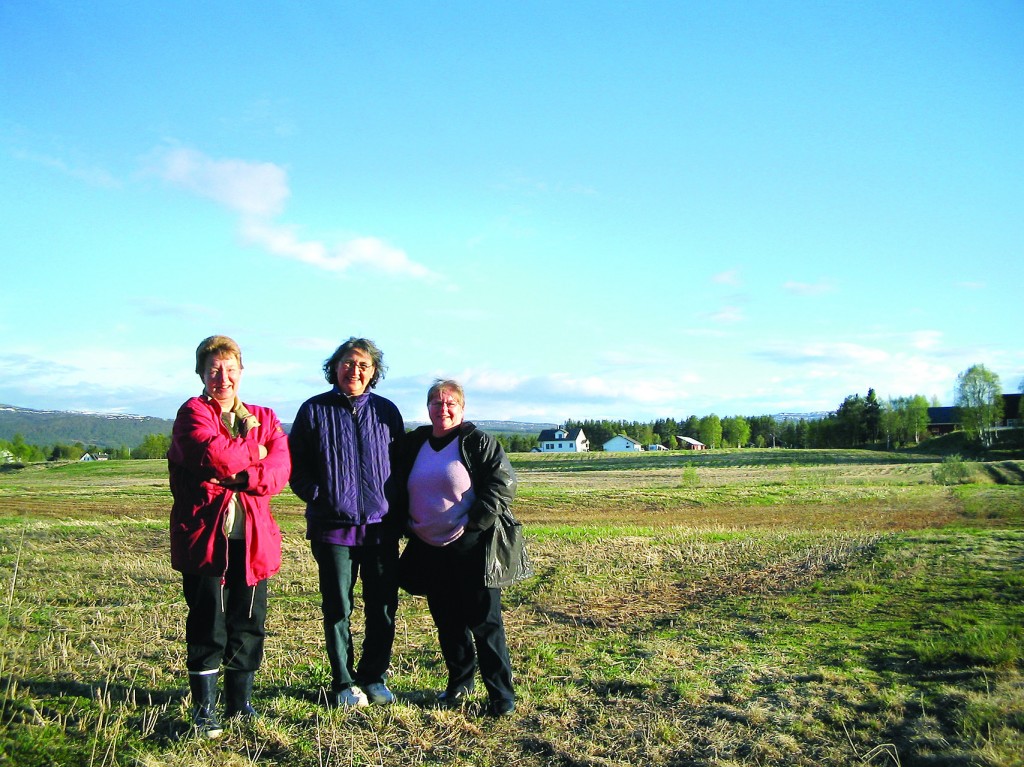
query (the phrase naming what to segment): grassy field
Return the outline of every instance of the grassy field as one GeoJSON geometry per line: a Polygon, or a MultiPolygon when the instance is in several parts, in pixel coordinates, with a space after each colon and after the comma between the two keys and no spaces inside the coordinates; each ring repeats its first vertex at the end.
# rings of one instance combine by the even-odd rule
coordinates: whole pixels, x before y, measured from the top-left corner
{"type": "Polygon", "coordinates": [[[599,766],[870,765],[1007,767],[1024,764],[1024,489],[1019,462],[968,464],[969,483],[947,486],[934,481],[938,458],[922,455],[854,451],[747,450],[637,455],[513,455],[521,482],[515,512],[525,521],[538,576],[505,592],[506,619],[520,699],[516,714],[498,721],[485,717],[481,698],[454,712],[430,705],[445,676],[423,598],[402,597],[391,684],[400,701],[392,707],[328,712],[318,699],[329,675],[322,638],[315,566],[305,541],[301,504],[287,491],[274,504],[285,535],[283,572],[273,579],[266,658],[254,700],[264,716],[252,723],[231,722],[220,741],[203,742],[190,735],[184,666],[184,603],[167,555],[167,472],[162,461],[48,465],[0,470],[0,714],[0,765],[140,765],[151,767],[206,765],[524,765],[599,766]]]}

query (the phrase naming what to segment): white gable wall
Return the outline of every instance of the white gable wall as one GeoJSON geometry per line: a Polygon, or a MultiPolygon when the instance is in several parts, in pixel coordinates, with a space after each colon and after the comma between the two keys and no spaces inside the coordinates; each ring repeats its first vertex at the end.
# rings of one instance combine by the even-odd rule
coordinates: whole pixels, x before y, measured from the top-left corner
{"type": "Polygon", "coordinates": [[[622,435],[617,435],[604,443],[604,450],[607,452],[642,452],[643,448],[640,444],[633,440],[622,435]]]}

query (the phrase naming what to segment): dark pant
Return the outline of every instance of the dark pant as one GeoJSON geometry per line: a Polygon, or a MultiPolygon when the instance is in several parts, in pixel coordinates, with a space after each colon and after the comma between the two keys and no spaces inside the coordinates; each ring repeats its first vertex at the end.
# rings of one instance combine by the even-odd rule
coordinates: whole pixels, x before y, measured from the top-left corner
{"type": "Polygon", "coordinates": [[[472,685],[477,663],[490,700],[514,699],[511,664],[501,612],[501,590],[486,588],[482,586],[484,549],[489,533],[467,532],[462,538],[445,547],[427,546],[414,537],[409,544],[423,546],[429,551],[424,560],[431,573],[427,596],[428,606],[438,632],[439,642],[448,673],[448,689],[472,685]]]}
{"type": "Polygon", "coordinates": [[[192,673],[218,670],[222,666],[231,671],[255,672],[261,664],[263,656],[268,596],[266,580],[261,581],[254,587],[247,586],[245,574],[245,540],[230,540],[229,545],[229,564],[222,589],[221,578],[185,573],[182,578],[184,596],[189,609],[186,622],[187,670],[192,673]]]}
{"type": "Polygon", "coordinates": [[[332,691],[339,691],[355,684],[366,685],[384,681],[389,667],[395,634],[395,621],[398,599],[397,570],[397,541],[377,545],[347,546],[311,541],[311,550],[318,564],[326,646],[332,674],[332,691]],[[356,669],[350,626],[356,578],[361,578],[364,606],[365,628],[361,657],[356,669]]]}

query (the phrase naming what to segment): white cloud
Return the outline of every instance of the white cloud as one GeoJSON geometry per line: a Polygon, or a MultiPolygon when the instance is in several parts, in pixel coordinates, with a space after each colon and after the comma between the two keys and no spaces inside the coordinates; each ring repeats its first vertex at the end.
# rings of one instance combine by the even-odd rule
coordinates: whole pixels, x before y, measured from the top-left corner
{"type": "Polygon", "coordinates": [[[16,400],[7,404],[63,410],[93,410],[149,415],[171,413],[185,398],[184,392],[195,393],[202,387],[189,364],[193,359],[187,351],[180,366],[169,366],[167,361],[174,358],[178,350],[150,348],[120,351],[102,347],[70,346],[53,355],[31,349],[20,349],[5,353],[0,358],[0,390],[16,400]]]}
{"type": "Polygon", "coordinates": [[[371,237],[356,238],[331,248],[319,241],[302,241],[297,237],[294,227],[256,220],[247,220],[241,223],[241,233],[245,241],[259,246],[276,255],[296,260],[327,271],[342,272],[361,267],[369,268],[395,275],[403,275],[416,278],[429,278],[435,276],[429,269],[409,259],[405,252],[391,246],[379,239],[371,237]]]}
{"type": "Polygon", "coordinates": [[[371,269],[391,275],[430,280],[437,276],[431,270],[409,258],[405,252],[376,237],[358,237],[332,246],[317,240],[303,240],[298,237],[295,226],[278,223],[273,219],[283,212],[290,193],[286,169],[273,163],[211,158],[196,150],[182,147],[172,147],[155,150],[150,159],[150,170],[165,181],[179,188],[222,205],[240,216],[239,229],[244,241],[262,248],[274,255],[294,260],[322,270],[338,273],[356,269],[371,269]]]}
{"type": "Polygon", "coordinates": [[[943,339],[943,333],[940,331],[918,331],[910,334],[910,342],[913,347],[920,350],[935,349],[943,339]]]}
{"type": "Polygon", "coordinates": [[[277,215],[283,211],[285,203],[290,194],[286,171],[276,164],[265,162],[260,163],[234,159],[213,159],[193,149],[176,147],[159,150],[153,154],[153,171],[160,177],[175,186],[216,202],[241,215],[263,218],[277,215]]]}

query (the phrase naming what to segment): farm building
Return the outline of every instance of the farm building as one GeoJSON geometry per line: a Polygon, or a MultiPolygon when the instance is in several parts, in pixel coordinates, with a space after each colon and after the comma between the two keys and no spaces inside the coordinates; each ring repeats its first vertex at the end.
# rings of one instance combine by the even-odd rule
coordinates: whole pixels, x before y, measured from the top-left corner
{"type": "Polygon", "coordinates": [[[705,450],[707,446],[697,440],[686,436],[676,436],[676,437],[681,449],[696,450],[705,450]]]}
{"type": "Polygon", "coordinates": [[[604,443],[603,448],[605,452],[643,452],[643,446],[635,440],[624,435],[619,434],[604,443]]]}
{"type": "Polygon", "coordinates": [[[646,446],[646,451],[667,451],[668,449],[663,445],[659,443],[654,443],[646,446]]]}
{"type": "MultiPolygon", "coordinates": [[[[932,437],[950,433],[961,428],[962,424],[957,406],[937,406],[928,408],[929,425],[928,430],[932,437]]],[[[1024,424],[1024,413],[1020,413],[1022,393],[1003,394],[1003,419],[994,427],[997,432],[1009,429],[1021,428],[1024,424]]]]}
{"type": "Polygon", "coordinates": [[[589,442],[581,428],[575,428],[569,431],[561,428],[544,430],[538,436],[538,444],[539,452],[589,452],[589,442]]]}

